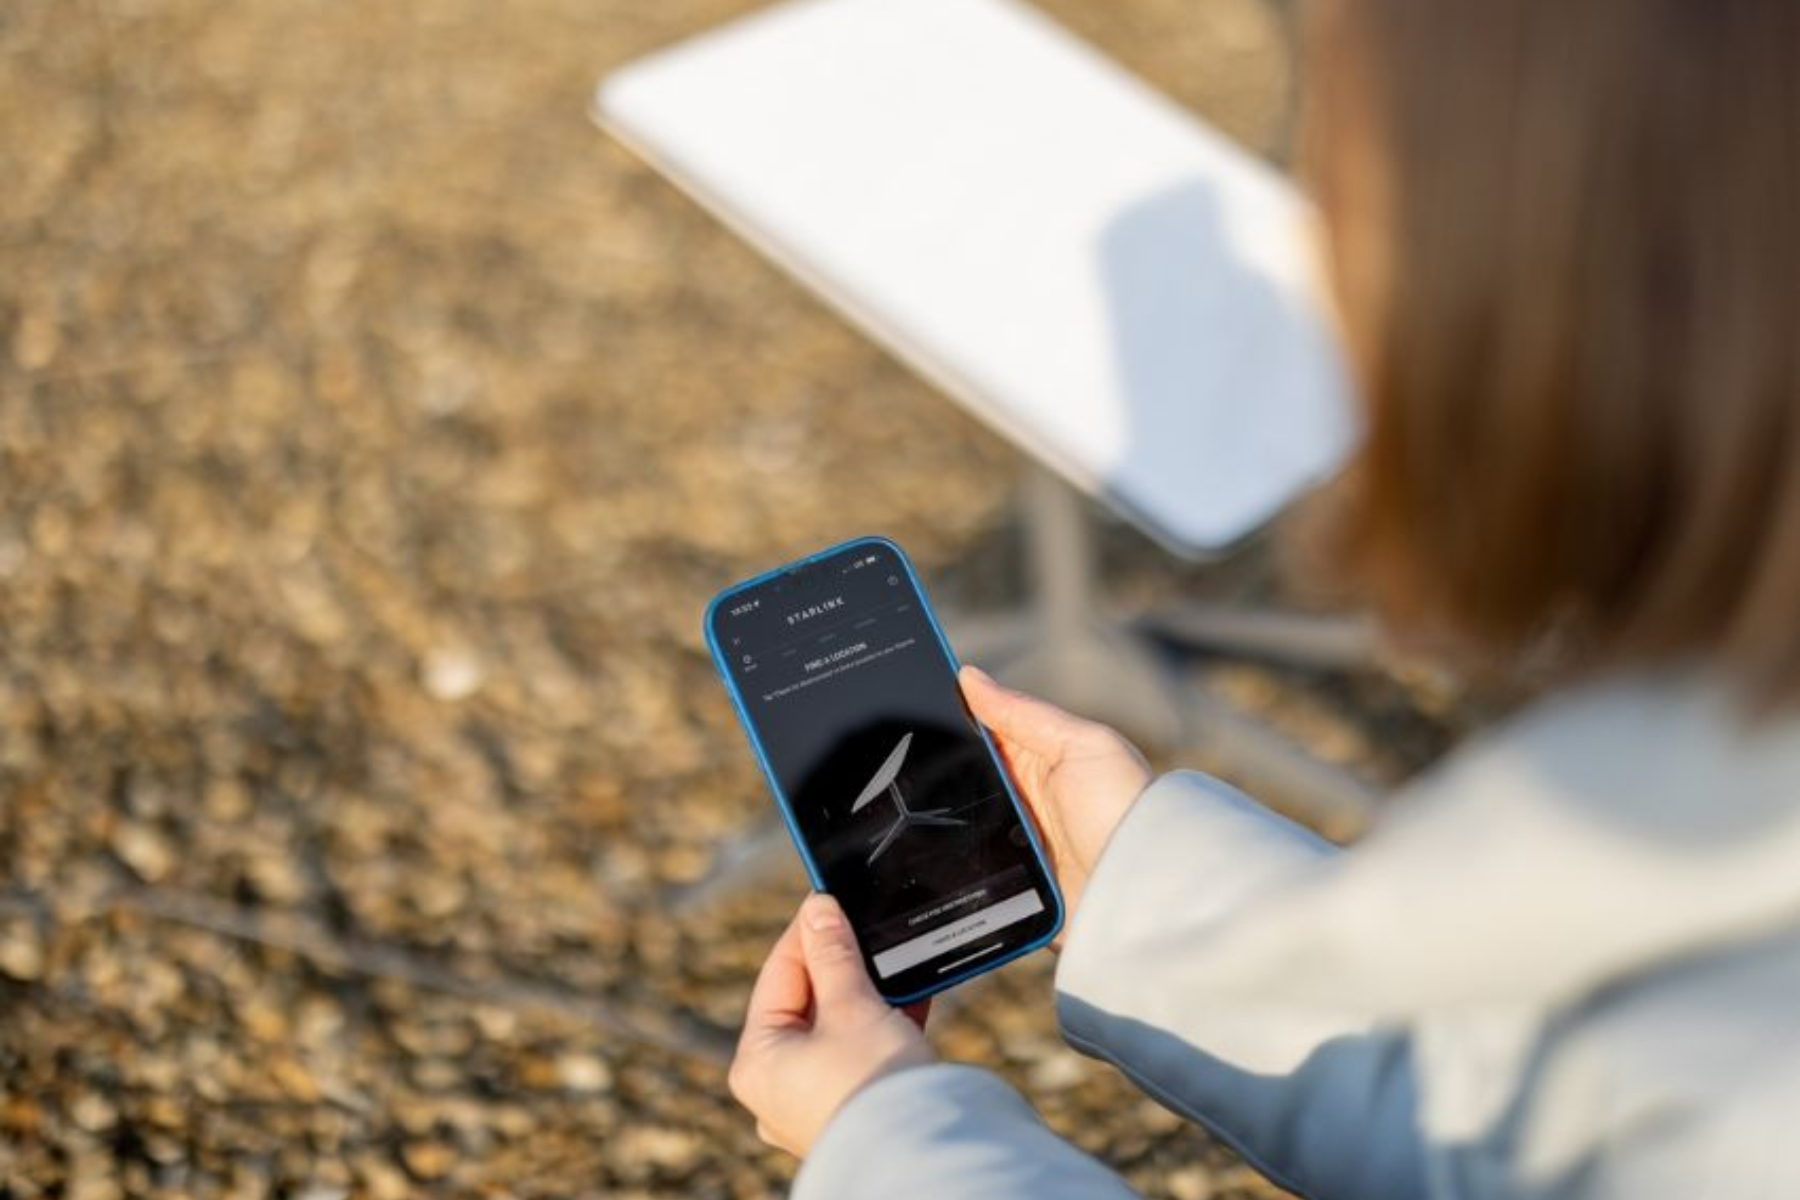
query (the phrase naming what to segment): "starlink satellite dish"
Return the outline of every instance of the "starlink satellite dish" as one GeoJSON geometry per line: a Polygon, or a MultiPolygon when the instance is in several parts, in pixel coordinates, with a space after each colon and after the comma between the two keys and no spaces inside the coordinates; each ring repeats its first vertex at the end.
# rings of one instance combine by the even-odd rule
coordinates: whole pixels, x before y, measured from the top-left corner
{"type": "Polygon", "coordinates": [[[909,808],[898,784],[898,777],[914,735],[908,731],[899,741],[852,804],[851,813],[859,812],[884,791],[890,795],[899,813],[891,826],[878,839],[866,862],[872,865],[905,829],[917,826],[958,826],[967,824],[965,820],[943,816],[951,809],[915,811],[909,808]]]}

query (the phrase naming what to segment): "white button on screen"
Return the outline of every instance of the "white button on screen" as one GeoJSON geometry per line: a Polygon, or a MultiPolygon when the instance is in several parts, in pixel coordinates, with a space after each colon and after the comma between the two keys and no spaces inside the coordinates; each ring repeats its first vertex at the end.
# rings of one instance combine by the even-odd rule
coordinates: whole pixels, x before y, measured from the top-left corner
{"type": "Polygon", "coordinates": [[[1044,910],[1043,902],[1036,891],[1028,890],[876,954],[873,961],[877,976],[886,978],[987,936],[1001,929],[1024,920],[1044,910]]]}

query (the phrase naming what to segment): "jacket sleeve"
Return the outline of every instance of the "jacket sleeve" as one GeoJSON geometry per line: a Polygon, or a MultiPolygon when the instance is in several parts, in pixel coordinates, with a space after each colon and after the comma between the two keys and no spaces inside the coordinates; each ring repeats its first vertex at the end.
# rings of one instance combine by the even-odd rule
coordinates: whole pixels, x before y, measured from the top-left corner
{"type": "Polygon", "coordinates": [[[1259,989],[1253,980],[1306,972],[1328,981],[1334,966],[1309,950],[1308,961],[1291,961],[1292,946],[1255,943],[1256,914],[1266,901],[1316,887],[1346,860],[1344,852],[1211,777],[1185,772],[1163,777],[1146,791],[1112,837],[1082,898],[1057,971],[1058,1009],[1066,1038],[1077,1049],[1112,1063],[1163,1105],[1202,1124],[1285,1188],[1316,1200],[1406,1200],[1425,1191],[1409,1038],[1400,1027],[1383,1027],[1360,1010],[1296,1001],[1285,988],[1259,989]],[[1208,946],[1225,929],[1235,945],[1222,972],[1208,946]]]}
{"type": "Polygon", "coordinates": [[[988,1072],[968,1066],[937,1064],[904,1070],[876,1081],[854,1095],[832,1119],[800,1170],[792,1194],[793,1200],[1084,1200],[1135,1200],[1136,1194],[1118,1176],[1050,1131],[1016,1090],[988,1072]]]}

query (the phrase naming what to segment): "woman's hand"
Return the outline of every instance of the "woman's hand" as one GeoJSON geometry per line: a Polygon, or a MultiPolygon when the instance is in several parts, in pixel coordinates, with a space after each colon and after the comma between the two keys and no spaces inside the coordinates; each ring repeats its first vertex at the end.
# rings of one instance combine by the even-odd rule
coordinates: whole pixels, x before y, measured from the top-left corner
{"type": "Polygon", "coordinates": [[[899,1011],[883,1001],[868,977],[853,933],[838,903],[828,895],[810,895],[770,953],[753,988],[744,1028],[729,1075],[730,1092],[756,1117],[758,1135],[768,1143],[804,1157],[833,1114],[858,1090],[885,1074],[936,1060],[922,1032],[929,1001],[899,1011]]]}
{"type": "Polygon", "coordinates": [[[1147,763],[1134,746],[1111,728],[1075,716],[1044,701],[1003,687],[978,668],[965,665],[959,677],[972,714],[989,729],[1043,836],[1071,917],[1077,909],[1088,879],[1111,834],[1153,777],[1147,763]]]}
{"type": "MultiPolygon", "coordinates": [[[[729,1081],[733,1095],[757,1118],[759,1137],[803,1157],[834,1113],[858,1090],[888,1073],[936,1060],[922,1033],[927,1003],[898,1011],[883,1001],[868,978],[853,933],[837,902],[824,894],[811,895],[772,950],[755,985],[729,1081]]],[[[1112,832],[1152,777],[1137,749],[1113,730],[999,685],[978,669],[964,666],[960,680],[971,711],[990,731],[1042,833],[1070,913],[1077,909],[1086,881],[1112,832]]]]}

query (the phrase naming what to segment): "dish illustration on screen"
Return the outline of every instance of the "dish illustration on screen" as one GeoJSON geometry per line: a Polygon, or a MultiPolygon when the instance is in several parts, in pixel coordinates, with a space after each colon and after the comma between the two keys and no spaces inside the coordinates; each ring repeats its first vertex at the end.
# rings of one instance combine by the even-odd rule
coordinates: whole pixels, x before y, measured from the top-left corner
{"type": "Polygon", "coordinates": [[[910,731],[903,735],[850,807],[852,814],[860,811],[884,792],[891,798],[897,811],[896,818],[883,834],[874,839],[874,846],[865,863],[873,864],[906,829],[918,826],[962,826],[968,824],[966,820],[944,816],[951,809],[914,810],[909,807],[899,784],[899,775],[914,736],[910,731]]]}

